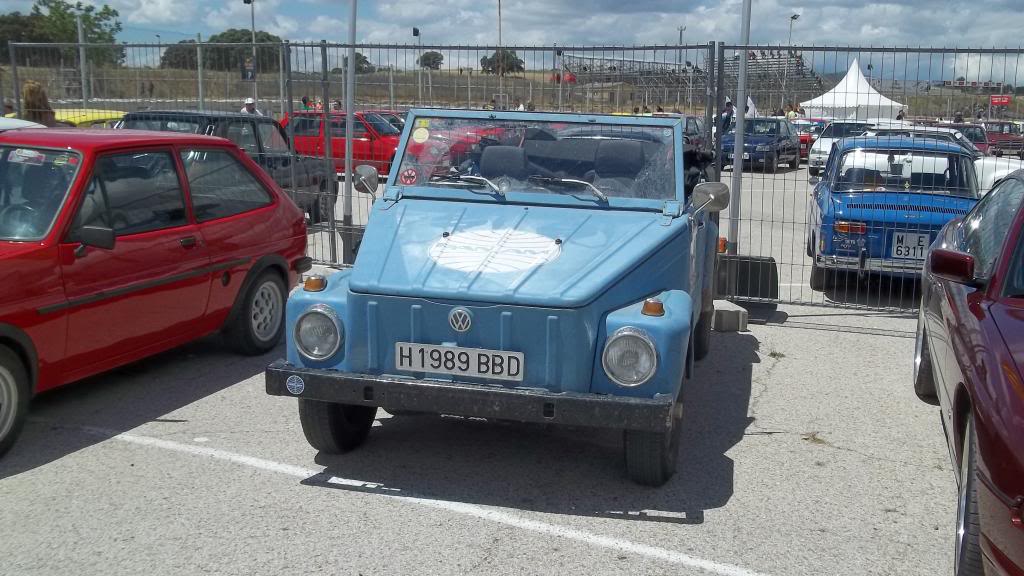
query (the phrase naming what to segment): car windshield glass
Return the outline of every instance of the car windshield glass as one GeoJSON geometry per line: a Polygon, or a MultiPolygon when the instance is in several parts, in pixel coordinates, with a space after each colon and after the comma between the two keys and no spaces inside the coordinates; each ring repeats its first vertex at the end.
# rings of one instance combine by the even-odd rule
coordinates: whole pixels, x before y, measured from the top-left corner
{"type": "Polygon", "coordinates": [[[841,159],[834,189],[838,191],[887,192],[922,193],[971,198],[977,198],[977,192],[972,162],[967,155],[911,150],[857,149],[846,152],[841,159]]]}
{"type": "Polygon", "coordinates": [[[985,130],[979,126],[965,126],[958,129],[967,137],[967,138],[976,143],[986,143],[986,137],[985,130]]]}
{"type": "Polygon", "coordinates": [[[122,128],[127,129],[147,130],[198,134],[200,128],[200,123],[196,120],[176,118],[129,118],[124,120],[122,128]]]}
{"type": "Polygon", "coordinates": [[[670,200],[676,198],[674,177],[675,155],[673,129],[666,127],[556,121],[495,120],[484,118],[446,118],[416,117],[397,173],[396,185],[465,188],[489,193],[492,187],[481,182],[479,176],[498,186],[501,192],[529,192],[572,195],[582,198],[596,198],[591,185],[605,196],[670,200]]]}
{"type": "Polygon", "coordinates": [[[81,160],[79,155],[65,150],[61,151],[3,146],[0,150],[0,240],[40,240],[48,233],[73,182],[81,160]]]}
{"type": "Polygon", "coordinates": [[[826,127],[820,137],[837,139],[862,135],[867,131],[868,125],[856,123],[832,123],[826,127]]]}
{"type": "Polygon", "coordinates": [[[1020,134],[1019,128],[1017,125],[1010,123],[990,123],[986,125],[987,131],[1005,134],[1020,134]]]}
{"type": "Polygon", "coordinates": [[[389,121],[380,115],[375,113],[367,113],[362,116],[366,122],[370,124],[377,133],[384,136],[399,135],[400,131],[393,126],[389,121]]]}
{"type": "MultiPolygon", "coordinates": [[[[744,132],[746,135],[763,136],[769,136],[778,134],[779,125],[778,121],[765,119],[756,119],[746,118],[744,124],[744,132]]],[[[736,124],[734,122],[731,133],[735,133],[736,124]]]]}

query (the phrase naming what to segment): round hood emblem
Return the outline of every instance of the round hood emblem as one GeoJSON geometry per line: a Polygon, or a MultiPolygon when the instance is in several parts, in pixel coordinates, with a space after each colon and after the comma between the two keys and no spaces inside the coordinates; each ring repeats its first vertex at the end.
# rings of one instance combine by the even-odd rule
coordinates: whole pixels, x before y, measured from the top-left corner
{"type": "Polygon", "coordinates": [[[449,314],[448,318],[451,328],[457,332],[463,333],[469,330],[472,324],[472,318],[470,312],[463,308],[454,308],[449,314]]]}

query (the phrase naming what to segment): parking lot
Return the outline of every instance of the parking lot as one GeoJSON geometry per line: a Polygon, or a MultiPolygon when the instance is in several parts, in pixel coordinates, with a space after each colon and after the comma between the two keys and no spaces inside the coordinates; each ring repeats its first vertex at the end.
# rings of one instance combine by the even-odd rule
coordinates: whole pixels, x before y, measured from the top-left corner
{"type": "Polygon", "coordinates": [[[0,463],[0,524],[11,527],[0,544],[5,574],[51,574],[73,564],[78,574],[287,573],[384,574],[786,574],[937,574],[951,571],[955,486],[936,408],[918,402],[910,387],[914,319],[882,313],[784,305],[774,312],[755,311],[749,333],[714,333],[711,353],[684,394],[685,415],[679,474],[661,490],[638,487],[623,476],[619,434],[427,416],[390,416],[381,412],[365,447],[341,457],[320,457],[308,446],[298,425],[295,400],[264,395],[262,369],[284,351],[242,359],[223,349],[215,337],[38,398],[22,439],[0,463]]]}

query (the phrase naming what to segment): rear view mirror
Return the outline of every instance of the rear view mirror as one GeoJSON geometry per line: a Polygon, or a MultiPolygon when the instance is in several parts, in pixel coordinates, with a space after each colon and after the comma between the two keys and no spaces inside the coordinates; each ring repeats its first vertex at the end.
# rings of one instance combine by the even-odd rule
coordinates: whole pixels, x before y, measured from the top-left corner
{"type": "Polygon", "coordinates": [[[379,183],[379,175],[377,171],[373,166],[367,165],[360,165],[355,168],[354,186],[358,191],[375,196],[379,183]]]}
{"type": "Polygon", "coordinates": [[[959,284],[972,285],[977,284],[974,273],[974,257],[966,253],[938,248],[934,248],[929,254],[929,266],[931,273],[946,280],[959,284]]]}
{"type": "Polygon", "coordinates": [[[730,191],[726,184],[719,182],[704,182],[697,185],[693,190],[692,199],[693,204],[696,208],[695,212],[706,209],[710,212],[719,212],[728,206],[730,198],[730,191]]]}
{"type": "Polygon", "coordinates": [[[78,229],[75,236],[80,245],[75,251],[75,256],[80,257],[84,256],[86,247],[93,247],[106,250],[110,250],[114,248],[116,236],[115,232],[111,228],[99,226],[87,225],[78,229]]]}

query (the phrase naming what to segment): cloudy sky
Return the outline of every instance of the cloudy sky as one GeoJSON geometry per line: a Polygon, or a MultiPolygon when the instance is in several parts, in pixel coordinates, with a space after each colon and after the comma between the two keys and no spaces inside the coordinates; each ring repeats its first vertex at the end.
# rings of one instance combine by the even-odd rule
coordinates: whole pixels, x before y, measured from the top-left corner
{"type": "MultiPolygon", "coordinates": [[[[881,2],[858,0],[819,0],[796,2],[781,0],[754,0],[752,42],[786,42],[790,14],[801,14],[794,28],[794,42],[835,45],[1018,46],[1023,0],[983,0],[977,3],[960,0],[912,0],[881,2]]],[[[686,25],[685,42],[739,41],[741,0],[503,0],[502,7],[504,42],[531,45],[668,43],[678,40],[678,27],[686,25]]],[[[496,43],[497,0],[362,0],[359,4],[359,42],[408,43],[413,25],[422,30],[425,43],[459,43],[492,44],[496,43]]],[[[249,7],[240,0],[105,0],[120,11],[125,31],[120,38],[125,41],[154,41],[158,32],[165,43],[201,34],[207,36],[229,27],[249,28],[249,7]]],[[[341,41],[346,35],[349,0],[256,0],[257,27],[289,39],[341,41]]],[[[0,0],[0,11],[27,10],[32,0],[0,0]]]]}

